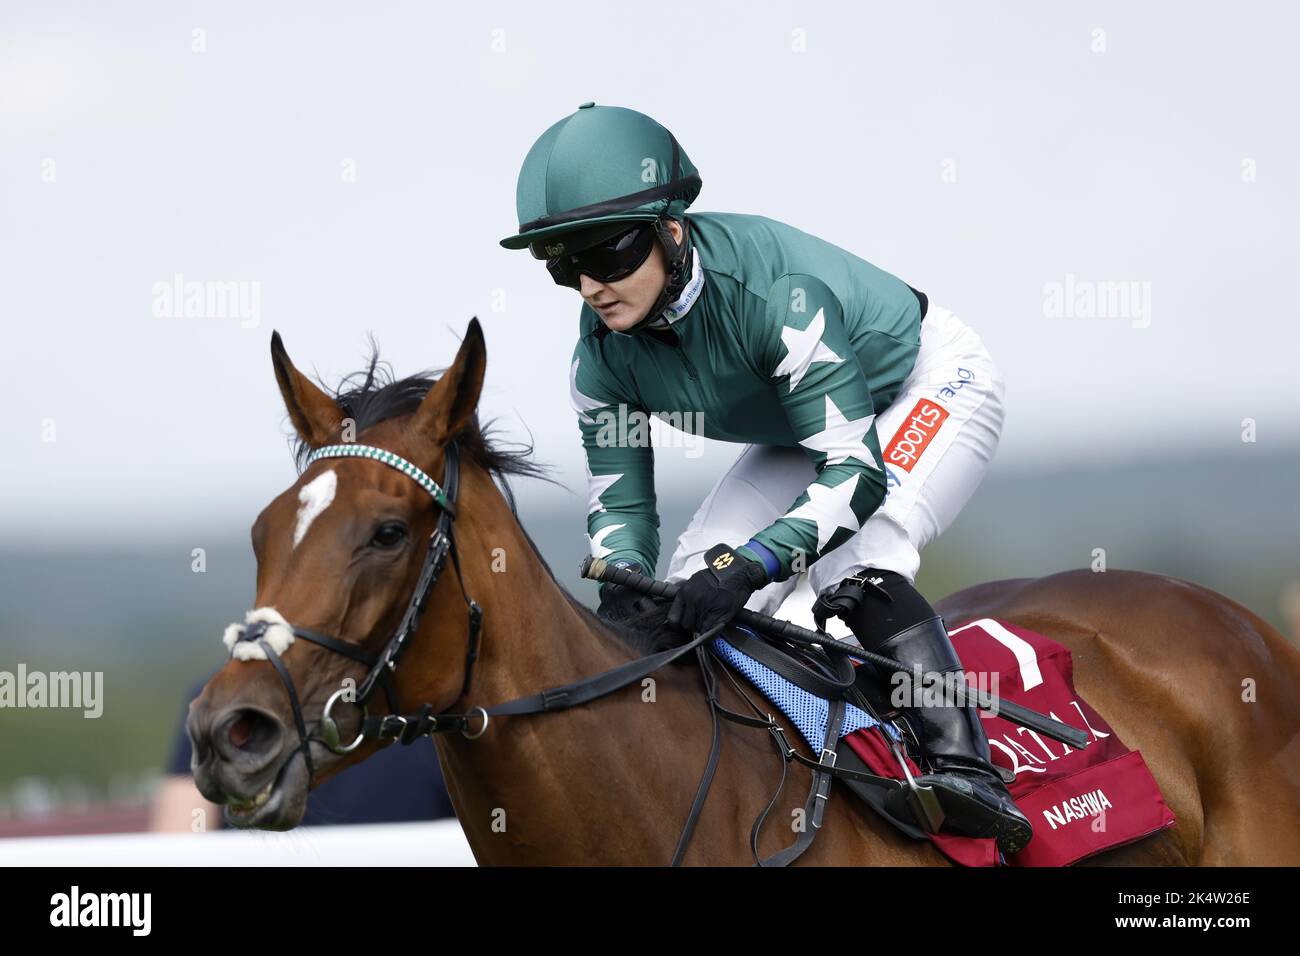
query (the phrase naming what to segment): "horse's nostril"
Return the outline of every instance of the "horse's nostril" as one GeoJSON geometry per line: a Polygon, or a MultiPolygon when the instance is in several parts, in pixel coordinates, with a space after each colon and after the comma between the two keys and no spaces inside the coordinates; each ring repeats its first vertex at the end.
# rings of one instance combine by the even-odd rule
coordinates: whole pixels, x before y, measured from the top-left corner
{"type": "Polygon", "coordinates": [[[242,709],[226,725],[224,733],[225,739],[229,746],[220,749],[228,751],[232,749],[251,755],[266,753],[278,747],[280,735],[280,727],[277,721],[261,711],[252,709],[242,709]]]}
{"type": "Polygon", "coordinates": [[[231,726],[228,732],[231,743],[243,750],[254,735],[256,721],[254,716],[245,711],[231,726]]]}

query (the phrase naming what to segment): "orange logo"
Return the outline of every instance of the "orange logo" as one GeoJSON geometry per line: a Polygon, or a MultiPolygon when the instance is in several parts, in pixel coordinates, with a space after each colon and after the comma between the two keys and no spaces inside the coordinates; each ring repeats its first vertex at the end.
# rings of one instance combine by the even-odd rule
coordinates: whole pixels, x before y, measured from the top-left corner
{"type": "Polygon", "coordinates": [[[923,398],[917,404],[891,441],[883,455],[885,462],[910,472],[949,414],[943,407],[923,398]]]}

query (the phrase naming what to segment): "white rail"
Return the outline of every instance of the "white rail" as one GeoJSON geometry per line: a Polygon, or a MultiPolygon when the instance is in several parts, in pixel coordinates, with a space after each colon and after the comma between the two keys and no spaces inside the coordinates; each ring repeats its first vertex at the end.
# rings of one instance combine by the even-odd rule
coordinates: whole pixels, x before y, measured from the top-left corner
{"type": "Polygon", "coordinates": [[[0,866],[475,866],[475,861],[460,826],[454,819],[438,822],[304,827],[284,832],[222,830],[192,834],[122,834],[0,839],[0,866]]]}

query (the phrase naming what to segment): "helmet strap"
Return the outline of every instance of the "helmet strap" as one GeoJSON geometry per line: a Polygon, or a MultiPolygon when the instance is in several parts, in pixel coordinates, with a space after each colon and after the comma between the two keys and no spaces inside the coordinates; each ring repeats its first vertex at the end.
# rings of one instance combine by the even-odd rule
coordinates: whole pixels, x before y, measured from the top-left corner
{"type": "Polygon", "coordinates": [[[682,236],[680,243],[675,239],[668,225],[668,216],[662,216],[655,221],[656,233],[664,250],[667,264],[667,277],[664,288],[656,301],[643,318],[625,332],[632,333],[641,330],[660,315],[668,305],[676,301],[689,281],[692,273],[689,260],[690,247],[689,220],[684,217],[681,222],[682,236]]]}

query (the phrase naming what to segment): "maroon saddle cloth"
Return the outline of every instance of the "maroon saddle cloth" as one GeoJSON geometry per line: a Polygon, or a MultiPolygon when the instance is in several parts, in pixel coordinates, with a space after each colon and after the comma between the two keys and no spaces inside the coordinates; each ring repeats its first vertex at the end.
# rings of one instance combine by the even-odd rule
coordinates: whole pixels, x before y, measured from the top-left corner
{"type": "MultiPolygon", "coordinates": [[[[991,714],[981,713],[994,763],[1016,774],[1008,789],[1034,828],[1034,837],[1025,849],[1001,861],[993,839],[975,839],[944,833],[927,835],[946,856],[962,865],[1062,866],[1147,836],[1176,823],[1139,751],[1129,750],[1101,715],[1082,699],[1073,686],[1071,651],[1054,640],[1005,622],[982,619],[950,628],[951,637],[970,684],[981,685],[983,690],[1053,717],[1088,734],[1089,743],[1082,751],[991,714]]],[[[859,729],[842,740],[875,773],[901,780],[905,776],[878,729],[859,729]]],[[[922,771],[908,759],[914,776],[922,771]]]]}

